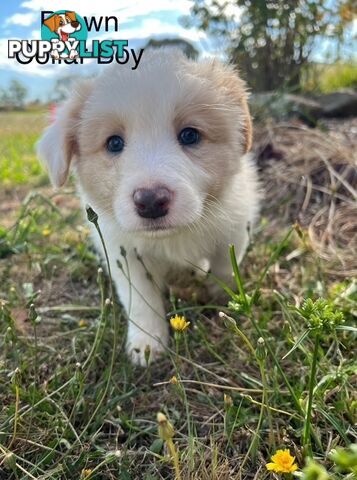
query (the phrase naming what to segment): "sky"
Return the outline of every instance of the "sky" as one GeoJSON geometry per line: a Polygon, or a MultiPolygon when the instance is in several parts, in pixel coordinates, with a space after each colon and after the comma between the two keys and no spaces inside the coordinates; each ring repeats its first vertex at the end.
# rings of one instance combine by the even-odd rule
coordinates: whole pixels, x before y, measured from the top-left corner
{"type": "MultiPolygon", "coordinates": [[[[189,15],[193,0],[72,0],[68,3],[61,0],[0,0],[0,89],[6,87],[13,78],[19,80],[27,87],[29,94],[29,99],[47,100],[51,92],[55,80],[64,76],[75,74],[87,75],[94,73],[102,67],[95,62],[89,60],[83,65],[39,65],[34,61],[27,65],[21,65],[14,60],[8,58],[8,39],[40,39],[40,11],[45,10],[61,10],[66,9],[75,11],[82,16],[118,16],[120,27],[118,32],[105,32],[103,28],[98,32],[89,32],[88,39],[129,39],[129,48],[137,49],[145,45],[149,38],[169,38],[180,37],[187,40],[195,46],[202,56],[222,55],[222,48],[217,48],[217,44],[204,33],[195,28],[187,29],[183,28],[179,21],[182,16],[189,15]]],[[[315,53],[315,60],[321,60],[325,52],[332,46],[325,42],[321,42],[318,49],[315,53]]],[[[230,12],[239,20],[240,11],[237,9],[230,12]]]]}
{"type": "Polygon", "coordinates": [[[184,29],[179,22],[179,18],[190,13],[191,0],[102,0],[98,1],[80,0],[73,0],[68,4],[62,0],[0,0],[0,17],[2,21],[0,25],[0,88],[4,88],[11,79],[19,79],[27,88],[31,99],[39,98],[44,101],[48,96],[55,79],[73,73],[87,75],[100,68],[97,63],[89,60],[84,65],[39,65],[33,61],[27,65],[21,65],[14,60],[8,58],[8,39],[40,39],[40,10],[62,10],[66,8],[75,11],[82,16],[117,16],[120,24],[119,31],[107,33],[103,28],[98,32],[89,32],[88,39],[128,39],[130,48],[138,49],[144,45],[148,39],[153,37],[157,39],[180,37],[189,41],[202,53],[206,55],[213,55],[212,42],[208,39],[205,33],[194,29],[184,29]]]}

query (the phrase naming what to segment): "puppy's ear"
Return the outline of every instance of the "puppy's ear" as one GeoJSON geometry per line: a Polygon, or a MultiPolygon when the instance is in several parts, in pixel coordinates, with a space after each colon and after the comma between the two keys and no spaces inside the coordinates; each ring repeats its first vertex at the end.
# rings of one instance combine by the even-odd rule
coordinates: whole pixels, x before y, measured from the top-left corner
{"type": "Polygon", "coordinates": [[[76,21],[76,16],[75,12],[71,11],[67,11],[66,10],[65,15],[69,17],[71,21],[76,21]]]}
{"type": "Polygon", "coordinates": [[[242,116],[241,121],[241,128],[243,139],[244,153],[247,153],[251,149],[252,143],[252,137],[253,133],[251,117],[248,105],[248,95],[245,82],[240,78],[237,71],[233,68],[231,66],[223,65],[219,62],[215,61],[213,65],[213,69],[215,80],[218,84],[218,88],[222,88],[226,93],[230,101],[232,101],[240,107],[242,116]]]}
{"type": "Polygon", "coordinates": [[[83,106],[93,87],[93,81],[89,80],[80,83],[78,90],[74,93],[70,95],[69,99],[60,107],[55,120],[45,131],[43,135],[37,144],[37,152],[38,156],[48,169],[49,175],[51,182],[54,186],[59,187],[63,185],[67,179],[69,172],[71,162],[74,156],[79,153],[77,137],[77,131],[83,106]]]}
{"type": "Polygon", "coordinates": [[[42,23],[49,28],[51,32],[54,32],[56,29],[56,19],[57,15],[55,14],[42,21],[44,22],[42,23]]]}

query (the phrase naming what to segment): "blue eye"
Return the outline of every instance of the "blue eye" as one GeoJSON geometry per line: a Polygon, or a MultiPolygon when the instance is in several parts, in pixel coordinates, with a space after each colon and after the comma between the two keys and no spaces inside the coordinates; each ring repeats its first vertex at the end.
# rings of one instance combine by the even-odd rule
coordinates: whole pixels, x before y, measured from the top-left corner
{"type": "Polygon", "coordinates": [[[109,137],[106,142],[106,146],[107,150],[111,153],[120,153],[124,148],[125,143],[124,142],[123,138],[117,135],[112,135],[114,136],[109,137]]]}
{"type": "Polygon", "coordinates": [[[189,127],[182,129],[178,136],[178,140],[181,145],[195,145],[199,143],[201,139],[201,136],[197,129],[196,129],[192,127],[189,127]]]}

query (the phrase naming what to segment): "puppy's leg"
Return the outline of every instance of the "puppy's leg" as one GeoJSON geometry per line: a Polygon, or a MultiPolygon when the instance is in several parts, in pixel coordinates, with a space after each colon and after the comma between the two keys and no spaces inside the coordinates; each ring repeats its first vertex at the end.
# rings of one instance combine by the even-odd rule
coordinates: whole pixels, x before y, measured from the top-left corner
{"type": "Polygon", "coordinates": [[[55,60],[59,60],[60,56],[58,50],[54,49],[51,51],[51,55],[55,60]]]}
{"type": "Polygon", "coordinates": [[[126,262],[122,262],[122,270],[115,263],[112,272],[120,300],[126,311],[129,320],[127,342],[127,351],[132,356],[134,363],[145,365],[145,348],[149,345],[151,353],[150,359],[153,360],[157,354],[163,351],[167,345],[169,336],[168,328],[168,324],[165,319],[165,314],[162,296],[162,291],[164,283],[165,269],[159,262],[153,263],[144,258],[145,266],[138,260],[137,255],[133,252],[127,252],[127,257],[129,269],[127,271],[126,262]]]}

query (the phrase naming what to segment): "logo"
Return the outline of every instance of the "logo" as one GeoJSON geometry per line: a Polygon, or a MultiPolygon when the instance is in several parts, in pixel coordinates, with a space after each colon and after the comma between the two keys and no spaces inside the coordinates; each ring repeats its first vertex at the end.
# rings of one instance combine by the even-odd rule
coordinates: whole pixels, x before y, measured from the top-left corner
{"type": "Polygon", "coordinates": [[[65,58],[74,59],[78,57],[79,53],[77,49],[80,41],[85,43],[88,35],[88,31],[85,23],[82,17],[74,12],[62,10],[54,13],[43,20],[41,26],[41,39],[52,43],[53,47],[51,55],[54,59],[65,58]]]}
{"type": "Polygon", "coordinates": [[[98,39],[88,40],[88,33],[93,31],[97,32],[101,31],[103,26],[105,32],[113,31],[119,32],[119,20],[116,16],[104,17],[82,17],[77,13],[71,10],[61,10],[57,11],[41,11],[41,40],[8,40],[8,57],[13,59],[22,64],[28,64],[34,61],[40,64],[52,63],[83,64],[85,59],[93,59],[100,64],[105,64],[114,62],[121,64],[131,63],[132,70],[136,70],[139,65],[144,49],[135,50],[129,47],[129,41],[124,39],[116,40],[96,40],[98,39]]]}

